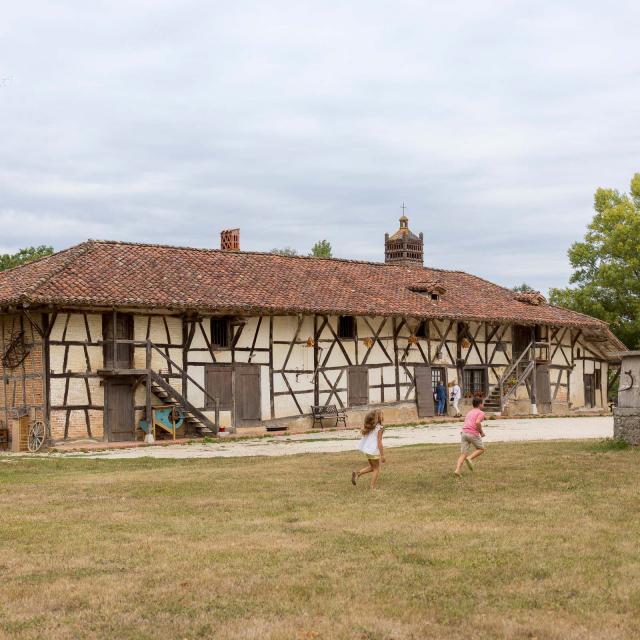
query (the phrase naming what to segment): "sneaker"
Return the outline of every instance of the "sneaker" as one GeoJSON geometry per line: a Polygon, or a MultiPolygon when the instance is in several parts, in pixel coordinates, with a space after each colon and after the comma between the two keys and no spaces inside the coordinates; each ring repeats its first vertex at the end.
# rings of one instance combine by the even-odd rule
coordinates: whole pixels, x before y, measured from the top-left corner
{"type": "Polygon", "coordinates": [[[468,468],[472,471],[474,471],[474,465],[468,457],[467,459],[466,457],[465,462],[468,468]]]}

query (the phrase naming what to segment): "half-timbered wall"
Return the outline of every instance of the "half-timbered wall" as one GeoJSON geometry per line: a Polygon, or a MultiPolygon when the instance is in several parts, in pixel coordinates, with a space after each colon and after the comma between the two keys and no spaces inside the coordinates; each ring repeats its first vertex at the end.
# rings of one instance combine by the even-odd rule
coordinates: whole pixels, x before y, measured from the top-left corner
{"type": "Polygon", "coordinates": [[[45,370],[44,363],[45,352],[43,342],[42,318],[40,314],[34,314],[30,319],[23,313],[0,315],[0,377],[2,388],[0,392],[0,420],[7,426],[11,425],[11,420],[19,415],[28,414],[33,419],[44,420],[46,401],[44,375],[45,370]],[[39,330],[34,327],[35,322],[39,330]]]}
{"type": "MultiPolygon", "coordinates": [[[[211,367],[228,370],[233,377],[240,365],[254,364],[259,380],[259,417],[261,421],[295,418],[309,413],[312,404],[332,404],[346,408],[357,399],[359,406],[378,405],[405,407],[404,417],[411,417],[416,401],[415,366],[440,367],[448,384],[457,379],[463,385],[464,369],[482,370],[488,393],[494,388],[513,357],[512,326],[473,321],[429,320],[421,327],[417,318],[356,317],[353,337],[339,337],[339,316],[311,315],[256,316],[232,319],[229,345],[223,349],[213,345],[211,318],[158,314],[133,314],[133,338],[137,341],[150,340],[166,357],[153,350],[151,364],[188,400],[213,420],[215,414],[200,388],[186,378],[185,372],[205,389],[211,367]],[[365,379],[366,389],[355,389],[365,379]]],[[[56,439],[67,437],[103,437],[104,381],[99,371],[104,367],[103,340],[103,313],[59,312],[49,314],[49,379],[52,435],[56,439]]],[[[606,404],[607,363],[579,330],[564,328],[545,328],[537,357],[548,361],[553,409],[558,412],[585,406],[583,376],[598,370],[600,386],[596,394],[598,407],[606,404]]],[[[525,413],[531,401],[529,384],[519,388],[512,405],[525,413]]],[[[136,421],[140,419],[145,403],[145,384],[138,384],[135,391],[136,421]]],[[[133,352],[133,369],[142,370],[146,367],[146,349],[138,345],[133,352]]],[[[220,410],[220,425],[228,427],[236,423],[233,405],[220,410]]],[[[14,397],[13,377],[0,398],[14,397]]],[[[3,336],[10,334],[8,316],[3,316],[3,336]]],[[[36,348],[32,367],[39,368],[36,348]]],[[[29,332],[30,339],[37,343],[37,334],[29,332]]]]}
{"type": "Polygon", "coordinates": [[[52,439],[91,437],[100,439],[103,435],[104,385],[98,371],[103,368],[102,329],[102,315],[93,313],[60,312],[49,315],[50,330],[48,338],[49,354],[50,418],[52,439]]]}

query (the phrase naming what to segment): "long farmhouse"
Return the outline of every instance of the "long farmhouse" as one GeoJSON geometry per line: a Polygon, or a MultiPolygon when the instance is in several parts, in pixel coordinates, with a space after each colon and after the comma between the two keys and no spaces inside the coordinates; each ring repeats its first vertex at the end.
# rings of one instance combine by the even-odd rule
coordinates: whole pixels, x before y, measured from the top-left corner
{"type": "Polygon", "coordinates": [[[6,427],[16,415],[28,414],[49,424],[53,440],[95,438],[110,441],[141,439],[140,422],[158,405],[179,407],[186,435],[247,428],[297,424],[311,426],[311,406],[334,405],[347,410],[349,424],[358,424],[366,408],[384,405],[388,422],[413,420],[434,415],[433,389],[436,382],[460,381],[465,402],[482,395],[492,411],[511,414],[560,413],[606,406],[609,353],[625,349],[603,321],[549,305],[540,293],[517,293],[470,274],[423,267],[423,237],[411,233],[404,215],[397,233],[385,237],[385,264],[239,251],[239,231],[223,232],[221,249],[215,250],[91,240],[37,261],[0,273],[0,419],[6,427]]]}

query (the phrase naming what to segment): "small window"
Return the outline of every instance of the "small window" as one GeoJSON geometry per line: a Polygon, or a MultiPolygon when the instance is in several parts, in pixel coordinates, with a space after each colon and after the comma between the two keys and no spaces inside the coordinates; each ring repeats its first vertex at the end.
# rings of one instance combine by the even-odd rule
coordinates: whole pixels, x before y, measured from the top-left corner
{"type": "Polygon", "coordinates": [[[416,337],[425,339],[429,336],[427,332],[428,330],[426,321],[421,321],[416,330],[415,335],[416,337]]]}
{"type": "Polygon", "coordinates": [[[486,395],[486,369],[465,369],[463,373],[463,392],[465,398],[472,398],[477,397],[484,398],[486,395]]]}
{"type": "Polygon", "coordinates": [[[228,348],[230,343],[230,335],[231,331],[230,318],[226,317],[213,317],[211,320],[211,342],[213,347],[222,348],[228,348]]]}
{"type": "Polygon", "coordinates": [[[340,316],[338,324],[338,338],[355,338],[355,322],[353,316],[340,316]]]}
{"type": "Polygon", "coordinates": [[[438,301],[440,298],[439,294],[437,293],[432,293],[430,294],[431,300],[438,301]]]}
{"type": "Polygon", "coordinates": [[[548,327],[541,325],[535,325],[535,337],[536,341],[540,341],[540,342],[548,340],[548,327]]]}
{"type": "Polygon", "coordinates": [[[577,350],[577,358],[581,358],[581,350],[579,347],[577,350]]]}

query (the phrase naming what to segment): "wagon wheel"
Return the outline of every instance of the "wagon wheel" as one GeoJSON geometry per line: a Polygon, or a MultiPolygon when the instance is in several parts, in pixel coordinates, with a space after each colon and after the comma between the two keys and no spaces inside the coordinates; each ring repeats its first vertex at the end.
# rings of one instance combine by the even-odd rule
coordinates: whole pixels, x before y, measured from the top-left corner
{"type": "Polygon", "coordinates": [[[36,452],[41,449],[45,441],[46,433],[45,424],[41,421],[36,421],[30,425],[28,435],[28,450],[31,452],[36,452]]]}

